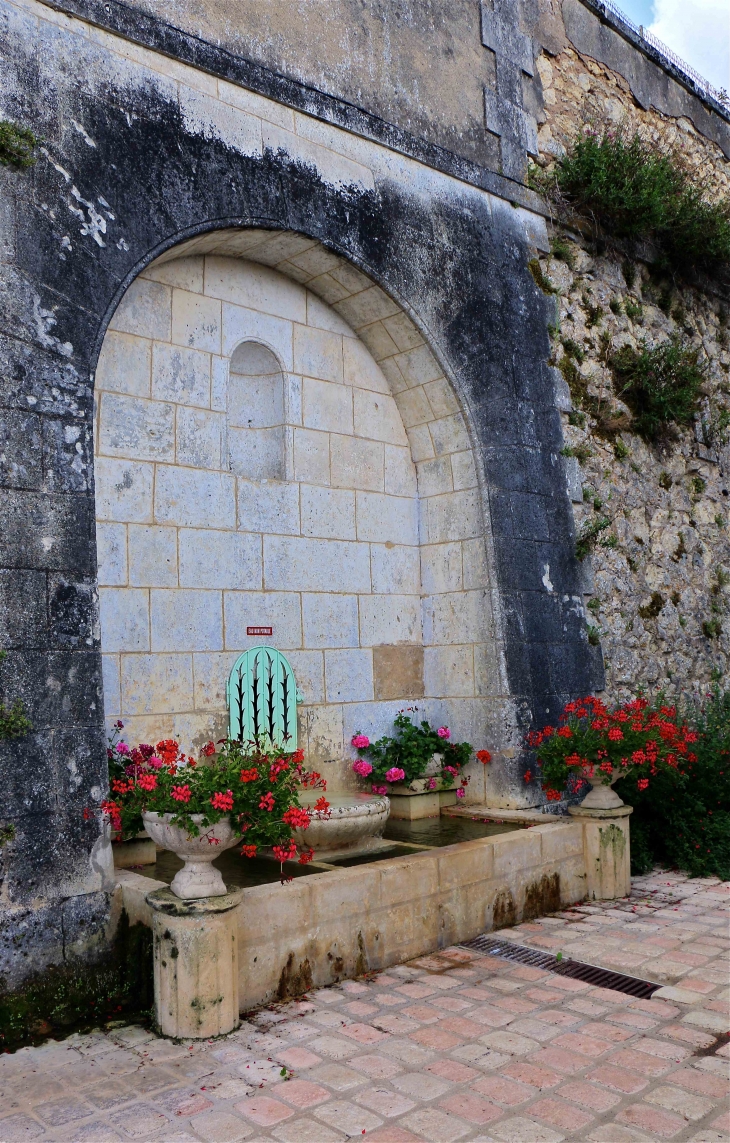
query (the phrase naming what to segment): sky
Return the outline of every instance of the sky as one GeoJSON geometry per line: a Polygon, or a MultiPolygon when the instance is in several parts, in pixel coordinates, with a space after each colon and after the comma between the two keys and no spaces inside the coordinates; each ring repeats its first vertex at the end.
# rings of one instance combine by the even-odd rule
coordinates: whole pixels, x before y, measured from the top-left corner
{"type": "Polygon", "coordinates": [[[730,0],[616,0],[618,6],[634,23],[645,26],[717,88],[730,90],[730,0]]]}

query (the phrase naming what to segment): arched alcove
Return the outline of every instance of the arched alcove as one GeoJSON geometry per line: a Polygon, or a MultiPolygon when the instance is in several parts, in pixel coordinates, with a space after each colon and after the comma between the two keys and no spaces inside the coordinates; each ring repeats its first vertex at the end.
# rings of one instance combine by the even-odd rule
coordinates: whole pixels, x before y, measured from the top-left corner
{"type": "Polygon", "coordinates": [[[499,676],[492,620],[486,517],[465,413],[428,345],[409,316],[363,273],[310,238],[282,232],[248,231],[206,235],[158,257],[130,286],[109,325],[98,364],[96,455],[98,552],[107,720],[123,719],[129,740],[151,740],[174,732],[188,748],[225,732],[225,680],[236,657],[263,638],[287,654],[301,688],[300,743],[337,788],[354,782],[345,760],[353,732],[385,733],[400,706],[414,706],[478,746],[490,741],[499,676]]]}
{"type": "Polygon", "coordinates": [[[279,361],[267,347],[255,341],[244,341],[233,351],[230,361],[227,406],[227,431],[230,470],[246,477],[264,479],[285,479],[284,429],[285,417],[284,379],[279,361]]]}

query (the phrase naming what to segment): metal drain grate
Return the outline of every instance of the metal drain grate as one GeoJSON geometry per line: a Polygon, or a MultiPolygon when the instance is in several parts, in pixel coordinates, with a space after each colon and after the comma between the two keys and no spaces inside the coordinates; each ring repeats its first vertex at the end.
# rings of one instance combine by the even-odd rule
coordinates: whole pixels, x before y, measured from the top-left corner
{"type": "Polygon", "coordinates": [[[582,962],[569,959],[558,960],[555,955],[542,952],[506,941],[500,941],[486,935],[481,935],[470,941],[460,943],[462,947],[548,971],[593,985],[621,992],[639,999],[647,999],[663,986],[582,962]]]}

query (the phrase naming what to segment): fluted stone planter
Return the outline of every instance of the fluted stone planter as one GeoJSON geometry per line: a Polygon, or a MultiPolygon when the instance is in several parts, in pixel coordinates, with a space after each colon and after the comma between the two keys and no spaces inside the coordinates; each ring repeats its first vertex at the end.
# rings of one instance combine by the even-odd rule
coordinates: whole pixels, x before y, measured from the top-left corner
{"type": "MultiPolygon", "coordinates": [[[[193,900],[226,895],[227,890],[220,873],[212,864],[216,857],[239,842],[241,836],[235,832],[228,817],[201,830],[198,836],[191,835],[187,831],[171,822],[173,814],[159,814],[155,812],[146,812],[142,815],[145,828],[151,839],[162,848],[174,852],[184,863],[183,868],[177,872],[170,886],[171,891],[182,900],[193,900]]],[[[191,815],[194,821],[199,827],[204,815],[191,815]]]]}
{"type": "Polygon", "coordinates": [[[328,796],[330,808],[327,812],[314,809],[315,795],[303,794],[300,798],[301,804],[310,814],[310,825],[306,830],[296,829],[292,831],[295,840],[300,847],[311,846],[315,852],[315,860],[326,861],[328,857],[367,852],[382,845],[382,837],[390,811],[389,797],[364,793],[328,796]]]}

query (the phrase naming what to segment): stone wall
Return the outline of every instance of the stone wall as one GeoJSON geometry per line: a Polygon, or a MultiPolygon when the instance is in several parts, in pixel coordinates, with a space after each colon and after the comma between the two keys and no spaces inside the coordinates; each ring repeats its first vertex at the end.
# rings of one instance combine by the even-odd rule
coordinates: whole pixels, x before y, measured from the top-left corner
{"type": "Polygon", "coordinates": [[[492,735],[478,699],[499,697],[499,674],[492,626],[484,516],[468,429],[454,392],[410,319],[362,274],[302,236],[248,232],[229,240],[255,260],[200,253],[152,264],[130,287],[110,323],[97,367],[96,472],[101,625],[106,723],[122,718],[129,743],[175,735],[188,750],[226,733],[225,684],[239,652],[266,641],[287,653],[302,691],[298,742],[337,788],[352,775],[339,763],[353,753],[348,740],[360,729],[374,736],[390,730],[396,709],[409,704],[479,747],[492,735]],[[256,390],[242,374],[246,349],[265,353],[256,390]],[[247,627],[272,626],[270,638],[247,634],[247,627]]]}
{"type": "MultiPolygon", "coordinates": [[[[569,375],[575,365],[589,394],[625,419],[617,455],[614,434],[606,434],[595,418],[581,412],[565,388],[563,420],[566,443],[582,457],[567,459],[577,532],[600,515],[609,515],[612,548],[600,541],[586,562],[586,600],[593,638],[601,637],[608,697],[625,699],[640,686],[665,689],[669,695],[704,694],[711,682],[726,678],[730,640],[725,579],[730,569],[730,460],[724,418],[728,416],[730,389],[727,319],[729,299],[711,289],[703,291],[657,273],[650,262],[635,260],[636,281],[628,286],[621,252],[597,254],[589,229],[556,224],[552,236],[567,245],[569,262],[542,254],[540,265],[557,291],[558,328],[553,335],[553,359],[569,375]],[[630,431],[628,408],[616,397],[615,380],[607,359],[622,346],[658,345],[675,335],[697,349],[708,375],[696,424],[664,447],[651,447],[630,431]],[[584,360],[577,361],[571,343],[577,345],[584,360]]],[[[626,80],[603,64],[569,48],[554,57],[543,55],[537,65],[542,81],[547,119],[540,129],[541,166],[548,171],[586,123],[639,134],[656,149],[675,153],[707,188],[710,198],[725,199],[730,188],[730,164],[718,143],[703,136],[688,117],[673,117],[637,103],[626,80]]]]}

